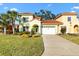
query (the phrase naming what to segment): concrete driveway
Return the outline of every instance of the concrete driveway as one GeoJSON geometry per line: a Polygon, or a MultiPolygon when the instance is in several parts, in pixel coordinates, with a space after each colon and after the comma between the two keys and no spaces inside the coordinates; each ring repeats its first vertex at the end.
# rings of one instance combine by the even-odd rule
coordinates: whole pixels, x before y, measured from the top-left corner
{"type": "Polygon", "coordinates": [[[59,36],[55,35],[43,35],[43,39],[45,48],[45,50],[42,56],[79,56],[79,45],[72,43],[72,42],[65,39],[59,36]]]}

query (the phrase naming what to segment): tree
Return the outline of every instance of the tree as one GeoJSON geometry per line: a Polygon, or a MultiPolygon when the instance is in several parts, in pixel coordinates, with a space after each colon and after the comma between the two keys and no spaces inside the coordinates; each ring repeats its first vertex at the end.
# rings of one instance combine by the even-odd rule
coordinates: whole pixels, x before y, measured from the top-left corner
{"type": "Polygon", "coordinates": [[[44,10],[43,9],[38,12],[35,12],[35,15],[41,17],[46,20],[50,19],[54,19],[55,17],[56,16],[52,13],[50,12],[52,11],[44,10]]]}
{"type": "MultiPolygon", "coordinates": [[[[22,21],[21,18],[22,15],[20,15],[18,14],[17,18],[19,19],[15,19],[19,22],[19,26],[22,26],[23,28],[23,24],[20,22],[22,21]]],[[[19,32],[23,31],[22,30],[20,27],[19,30],[20,28],[19,32]]]]}
{"type": "Polygon", "coordinates": [[[9,17],[12,21],[12,23],[13,35],[15,32],[15,20],[18,14],[16,11],[7,11],[7,13],[9,17]]]}
{"type": "Polygon", "coordinates": [[[0,23],[3,25],[4,29],[4,34],[6,34],[6,29],[8,22],[7,18],[8,20],[8,15],[6,14],[1,14],[1,18],[0,23]]]}

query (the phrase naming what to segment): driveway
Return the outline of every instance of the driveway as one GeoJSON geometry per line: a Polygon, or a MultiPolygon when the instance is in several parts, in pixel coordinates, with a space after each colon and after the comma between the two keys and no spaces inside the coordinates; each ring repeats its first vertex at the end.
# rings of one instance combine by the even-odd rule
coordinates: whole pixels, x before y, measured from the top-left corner
{"type": "Polygon", "coordinates": [[[43,39],[45,48],[45,50],[42,56],[79,56],[79,45],[72,43],[72,42],[65,39],[57,35],[43,35],[43,39]]]}

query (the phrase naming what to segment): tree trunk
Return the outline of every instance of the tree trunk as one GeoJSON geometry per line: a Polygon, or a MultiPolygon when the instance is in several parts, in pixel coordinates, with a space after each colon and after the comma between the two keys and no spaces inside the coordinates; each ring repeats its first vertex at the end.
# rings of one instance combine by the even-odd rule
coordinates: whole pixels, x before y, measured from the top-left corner
{"type": "Polygon", "coordinates": [[[14,26],[12,26],[13,34],[15,34],[15,30],[14,26]]]}
{"type": "Polygon", "coordinates": [[[4,33],[6,36],[6,27],[4,27],[4,33]]]}
{"type": "Polygon", "coordinates": [[[13,18],[12,25],[13,34],[15,34],[15,22],[13,18]]]}

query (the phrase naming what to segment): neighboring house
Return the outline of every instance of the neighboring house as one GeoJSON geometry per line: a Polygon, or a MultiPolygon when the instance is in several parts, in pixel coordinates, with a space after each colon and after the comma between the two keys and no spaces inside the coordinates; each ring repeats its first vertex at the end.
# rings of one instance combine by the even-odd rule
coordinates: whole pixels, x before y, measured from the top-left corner
{"type": "Polygon", "coordinates": [[[60,31],[63,27],[66,28],[66,33],[79,33],[79,19],[77,17],[77,13],[73,12],[66,12],[59,14],[56,18],[56,19],[54,20],[59,21],[63,23],[63,25],[59,26],[59,33],[62,33],[60,31]]]}

